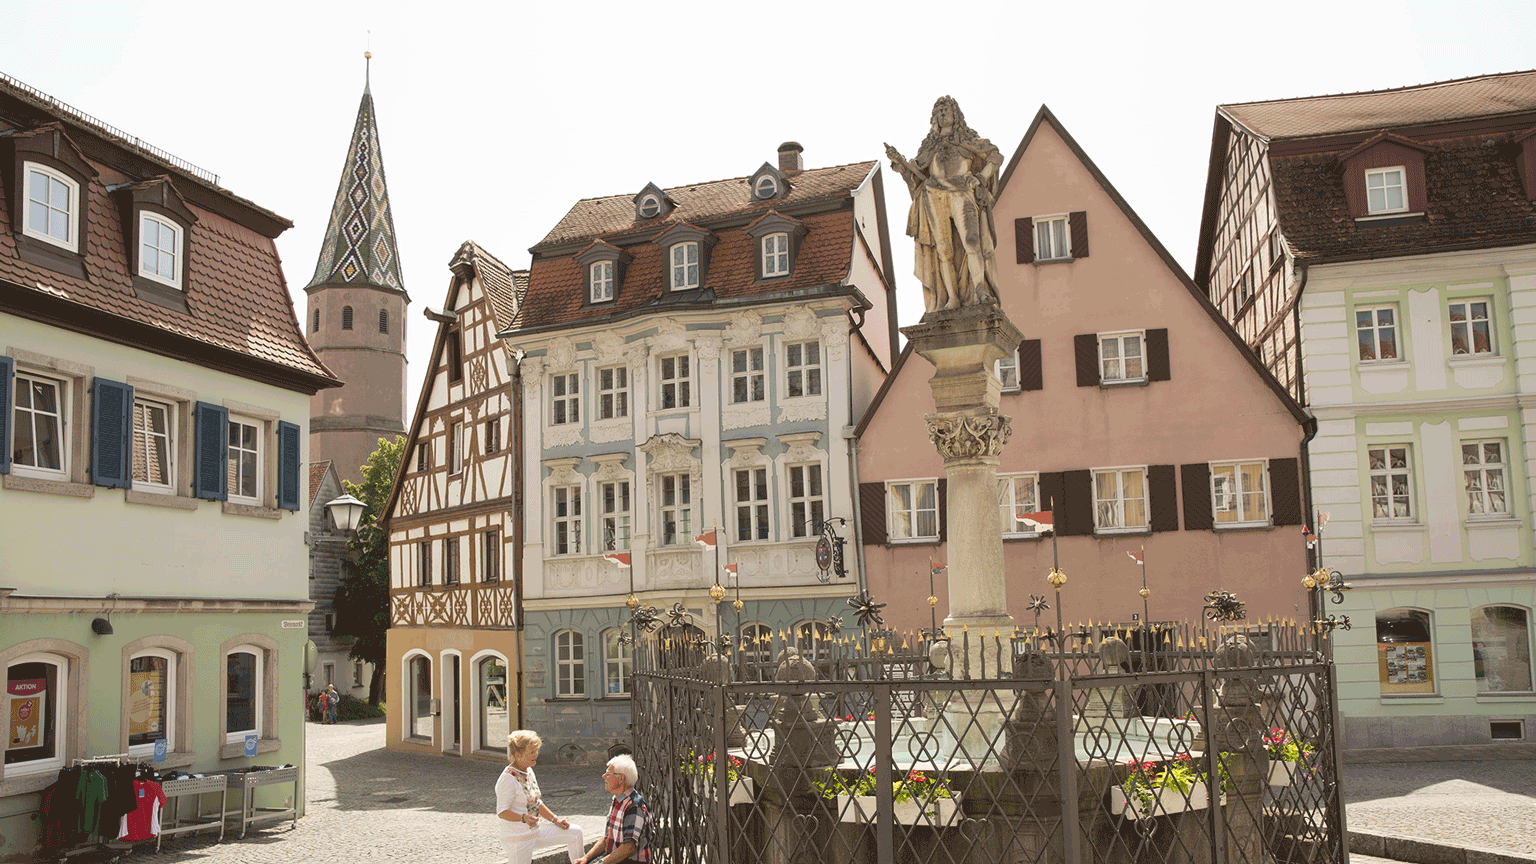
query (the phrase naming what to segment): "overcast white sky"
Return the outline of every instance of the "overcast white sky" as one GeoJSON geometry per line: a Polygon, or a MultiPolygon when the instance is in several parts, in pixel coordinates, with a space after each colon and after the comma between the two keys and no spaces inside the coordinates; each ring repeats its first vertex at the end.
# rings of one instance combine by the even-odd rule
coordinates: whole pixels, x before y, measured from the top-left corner
{"type": "MultiPolygon", "coordinates": [[[[252,5],[166,0],[0,0],[0,70],[220,176],[223,185],[296,223],[278,242],[300,315],[362,91],[364,42],[372,38],[372,88],[411,311],[409,405],[413,407],[433,334],[418,309],[441,303],[448,283],[447,261],[463,240],[474,239],[514,268],[578,198],[636,192],[650,180],[667,187],[750,174],[786,139],[802,142],[807,168],[881,158],[885,140],[910,155],[923,137],[934,98],[956,96],[971,126],[1010,157],[1040,104],[1047,104],[1185,268],[1192,268],[1214,107],[1225,103],[1385,88],[1536,67],[1529,40],[1536,31],[1536,4],[1528,2],[1350,2],[1224,3],[960,2],[569,3],[351,2],[272,0],[252,5]]],[[[920,290],[910,274],[910,241],[902,235],[907,191],[886,169],[904,325],[922,313],[920,290]]]]}

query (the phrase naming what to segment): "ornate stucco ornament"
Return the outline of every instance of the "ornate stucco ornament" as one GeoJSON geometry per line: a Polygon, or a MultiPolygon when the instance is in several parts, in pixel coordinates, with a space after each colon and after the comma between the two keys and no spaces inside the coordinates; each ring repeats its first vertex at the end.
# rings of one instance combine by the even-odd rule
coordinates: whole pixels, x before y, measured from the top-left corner
{"type": "Polygon", "coordinates": [[[996,414],[972,415],[950,414],[928,414],[926,418],[929,436],[943,458],[947,460],[998,456],[1011,434],[1011,418],[996,414]]]}

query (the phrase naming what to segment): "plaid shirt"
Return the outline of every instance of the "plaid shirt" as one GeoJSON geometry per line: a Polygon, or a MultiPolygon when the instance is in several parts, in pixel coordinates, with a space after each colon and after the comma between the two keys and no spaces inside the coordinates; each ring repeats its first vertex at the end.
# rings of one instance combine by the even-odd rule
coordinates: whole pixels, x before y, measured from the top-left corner
{"type": "Polygon", "coordinates": [[[604,854],[610,853],[624,842],[632,842],[636,849],[629,860],[648,863],[651,859],[646,838],[648,823],[648,810],[644,799],[637,790],[632,788],[628,794],[622,797],[615,797],[606,822],[604,854]]]}

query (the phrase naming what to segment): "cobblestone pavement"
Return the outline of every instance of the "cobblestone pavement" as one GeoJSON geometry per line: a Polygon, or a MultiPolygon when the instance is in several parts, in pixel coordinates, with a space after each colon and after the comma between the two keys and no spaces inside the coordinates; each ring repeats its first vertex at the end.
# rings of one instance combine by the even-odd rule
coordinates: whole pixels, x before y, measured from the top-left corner
{"type": "Polygon", "coordinates": [[[1347,821],[1350,830],[1422,839],[1444,844],[1536,855],[1536,760],[1517,760],[1345,765],[1343,773],[1347,821]]]}

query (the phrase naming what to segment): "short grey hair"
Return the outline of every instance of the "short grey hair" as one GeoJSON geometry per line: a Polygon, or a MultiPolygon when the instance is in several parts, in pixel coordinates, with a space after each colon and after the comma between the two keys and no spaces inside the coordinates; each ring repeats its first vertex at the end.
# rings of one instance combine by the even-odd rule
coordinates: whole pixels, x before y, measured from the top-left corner
{"type": "Polygon", "coordinates": [[[626,787],[634,787],[638,781],[638,770],[632,756],[624,753],[611,759],[607,763],[607,767],[623,777],[626,787]]]}

